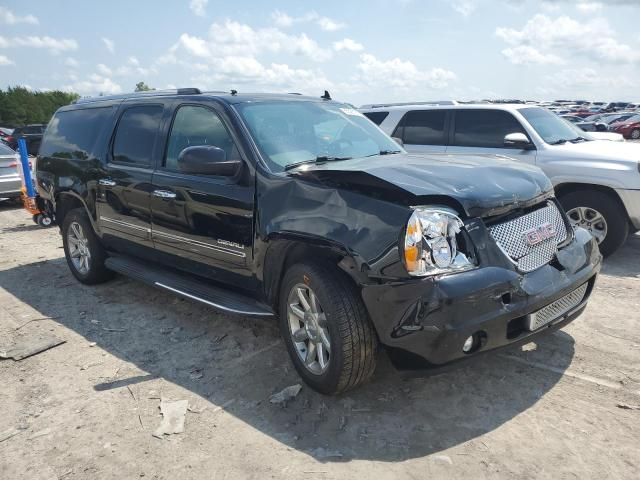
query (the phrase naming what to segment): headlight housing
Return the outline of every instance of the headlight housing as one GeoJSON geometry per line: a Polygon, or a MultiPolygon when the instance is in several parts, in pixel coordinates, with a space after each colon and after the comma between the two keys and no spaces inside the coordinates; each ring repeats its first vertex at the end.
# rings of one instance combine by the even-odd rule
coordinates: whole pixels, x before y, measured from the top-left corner
{"type": "Polygon", "coordinates": [[[463,252],[459,251],[457,239],[464,225],[455,212],[446,208],[415,207],[406,227],[403,249],[404,264],[410,276],[424,276],[456,272],[467,270],[475,266],[463,252]]]}

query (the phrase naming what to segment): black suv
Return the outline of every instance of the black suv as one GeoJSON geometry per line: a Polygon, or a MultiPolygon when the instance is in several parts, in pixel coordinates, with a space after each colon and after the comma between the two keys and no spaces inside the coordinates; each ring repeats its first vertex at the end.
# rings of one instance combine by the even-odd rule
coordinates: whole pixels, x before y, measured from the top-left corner
{"type": "Polygon", "coordinates": [[[5,140],[12,149],[17,150],[18,148],[18,141],[20,138],[24,138],[27,146],[27,150],[30,155],[37,155],[39,151],[44,131],[45,131],[46,125],[42,124],[34,124],[15,128],[11,135],[5,140]]]}
{"type": "Polygon", "coordinates": [[[585,229],[572,229],[554,197],[551,183],[538,168],[496,157],[471,155],[425,156],[407,155],[394,141],[352,107],[328,99],[289,95],[202,93],[195,88],[175,91],[99,98],[60,108],[47,128],[38,160],[37,186],[47,208],[60,225],[67,262],[74,276],[83,283],[96,284],[118,272],[221,310],[242,315],[277,316],[285,343],[297,371],[314,390],[333,395],[365,382],[374,372],[378,348],[383,345],[396,365],[406,368],[436,367],[501,347],[521,343],[568,324],[584,310],[602,260],[596,243],[585,229]]]}

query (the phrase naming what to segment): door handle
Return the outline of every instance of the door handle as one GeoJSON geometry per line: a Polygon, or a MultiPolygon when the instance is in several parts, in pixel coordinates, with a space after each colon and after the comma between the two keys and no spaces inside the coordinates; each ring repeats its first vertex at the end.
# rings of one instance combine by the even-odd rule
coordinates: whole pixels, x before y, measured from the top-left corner
{"type": "Polygon", "coordinates": [[[153,196],[166,199],[173,199],[177,197],[176,193],[170,191],[162,190],[156,190],[154,191],[153,192],[153,196]]]}
{"type": "Polygon", "coordinates": [[[116,181],[109,179],[99,179],[98,181],[99,185],[106,186],[116,186],[116,181]]]}

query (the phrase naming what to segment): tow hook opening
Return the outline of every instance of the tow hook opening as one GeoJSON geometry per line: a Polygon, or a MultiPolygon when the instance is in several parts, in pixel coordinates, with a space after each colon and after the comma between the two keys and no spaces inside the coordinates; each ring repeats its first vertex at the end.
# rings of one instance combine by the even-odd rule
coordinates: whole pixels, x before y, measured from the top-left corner
{"type": "Polygon", "coordinates": [[[482,331],[478,331],[473,334],[467,338],[463,344],[462,349],[463,353],[467,354],[471,354],[476,352],[482,348],[486,344],[487,338],[486,332],[482,331]]]}

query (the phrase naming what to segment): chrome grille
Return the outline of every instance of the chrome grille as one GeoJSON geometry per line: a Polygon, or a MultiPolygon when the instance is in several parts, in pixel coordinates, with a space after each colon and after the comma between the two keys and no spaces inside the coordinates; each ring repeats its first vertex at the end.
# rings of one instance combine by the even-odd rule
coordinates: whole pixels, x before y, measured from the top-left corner
{"type": "Polygon", "coordinates": [[[588,287],[588,283],[586,283],[567,295],[534,313],[530,315],[529,326],[528,324],[529,330],[535,330],[552,321],[560,317],[576,306],[580,304],[584,298],[588,287]]]}
{"type": "Polygon", "coordinates": [[[488,227],[489,232],[495,241],[514,262],[519,270],[523,272],[529,272],[537,269],[550,262],[558,251],[558,245],[567,240],[568,232],[561,213],[554,202],[548,202],[544,207],[512,220],[488,227]],[[548,223],[555,228],[555,236],[544,240],[535,245],[529,245],[526,233],[548,223]]]}

